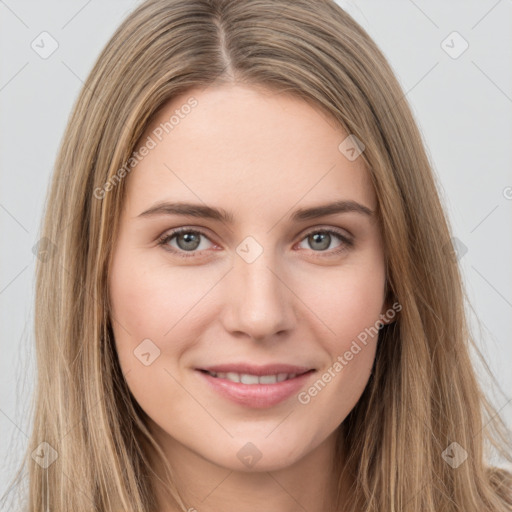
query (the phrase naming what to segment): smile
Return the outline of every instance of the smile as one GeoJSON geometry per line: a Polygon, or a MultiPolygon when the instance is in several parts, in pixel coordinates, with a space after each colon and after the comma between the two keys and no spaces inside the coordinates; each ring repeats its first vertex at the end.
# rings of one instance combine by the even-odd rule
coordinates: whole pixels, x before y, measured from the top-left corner
{"type": "Polygon", "coordinates": [[[242,406],[259,409],[272,407],[299,393],[316,370],[310,370],[300,374],[294,374],[282,373],[266,375],[259,375],[231,372],[214,372],[203,370],[196,370],[196,374],[214,391],[221,397],[242,406]]]}
{"type": "Polygon", "coordinates": [[[264,375],[260,376],[246,373],[226,372],[206,372],[213,377],[222,379],[226,379],[232,382],[241,383],[250,385],[259,384],[273,384],[294,378],[298,375],[295,373],[288,374],[286,373],[280,373],[272,375],[264,375]]]}

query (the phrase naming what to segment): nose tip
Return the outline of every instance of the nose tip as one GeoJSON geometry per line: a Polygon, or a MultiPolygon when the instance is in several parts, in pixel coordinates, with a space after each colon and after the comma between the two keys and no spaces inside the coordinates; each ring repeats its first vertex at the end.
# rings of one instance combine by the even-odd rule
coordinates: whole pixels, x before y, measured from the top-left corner
{"type": "Polygon", "coordinates": [[[289,291],[283,282],[283,278],[279,276],[279,271],[271,267],[272,263],[263,254],[250,263],[241,258],[236,261],[229,277],[226,307],[227,309],[224,319],[226,329],[232,332],[243,333],[252,339],[262,340],[292,328],[294,319],[293,308],[289,291]]]}

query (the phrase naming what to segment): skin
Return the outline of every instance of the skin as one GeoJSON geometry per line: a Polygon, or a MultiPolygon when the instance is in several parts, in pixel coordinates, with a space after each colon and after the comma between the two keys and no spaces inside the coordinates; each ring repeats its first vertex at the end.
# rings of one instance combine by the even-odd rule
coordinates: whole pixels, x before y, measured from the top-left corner
{"type": "MultiPolygon", "coordinates": [[[[376,197],[362,157],[350,162],[337,147],[348,136],[322,112],[304,100],[255,87],[226,85],[191,90],[163,106],[141,141],[193,96],[199,103],[138,164],[128,177],[126,195],[109,277],[115,345],[131,393],[149,417],[149,427],[173,467],[178,487],[188,506],[202,512],[223,510],[254,511],[257,505],[278,512],[295,512],[299,506],[311,512],[328,510],[337,485],[332,467],[336,430],[356,404],[366,386],[375,357],[377,337],[371,339],[336,376],[307,405],[299,402],[296,395],[273,407],[257,409],[232,403],[212,390],[194,368],[217,363],[247,361],[257,364],[279,362],[309,366],[317,370],[303,389],[308,389],[367,327],[373,326],[386,309],[384,293],[386,272],[383,245],[376,217],[350,211],[293,223],[289,218],[294,210],[339,200],[353,200],[375,211],[376,197]],[[225,209],[233,214],[233,223],[181,215],[137,216],[159,201],[194,202],[225,209]],[[158,244],[159,237],[181,226],[205,231],[193,257],[180,257],[158,244]],[[147,367],[133,353],[144,339],[151,339],[161,354],[147,367]],[[248,235],[254,238],[264,251],[250,264],[236,250],[248,235]],[[250,441],[262,455],[252,468],[242,464],[236,453],[250,441]],[[337,229],[354,241],[350,247],[334,235],[324,243],[307,236],[321,229],[337,229]]],[[[166,242],[167,247],[188,255],[186,239],[181,234],[166,242]]],[[[175,511],[158,485],[159,512],[175,511]]]]}

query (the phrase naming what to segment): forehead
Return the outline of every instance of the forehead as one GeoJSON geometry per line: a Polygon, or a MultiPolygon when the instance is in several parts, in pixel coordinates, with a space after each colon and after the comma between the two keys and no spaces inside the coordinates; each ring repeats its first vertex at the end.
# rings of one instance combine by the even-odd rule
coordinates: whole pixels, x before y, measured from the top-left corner
{"type": "Polygon", "coordinates": [[[126,205],[132,217],[158,200],[191,200],[214,204],[233,205],[230,209],[239,211],[274,210],[276,206],[289,208],[298,202],[313,203],[318,200],[354,199],[374,209],[376,199],[363,158],[349,160],[338,147],[349,135],[320,109],[297,97],[260,88],[232,84],[191,90],[174,98],[161,108],[140,139],[138,147],[150,146],[128,177],[126,205]]]}

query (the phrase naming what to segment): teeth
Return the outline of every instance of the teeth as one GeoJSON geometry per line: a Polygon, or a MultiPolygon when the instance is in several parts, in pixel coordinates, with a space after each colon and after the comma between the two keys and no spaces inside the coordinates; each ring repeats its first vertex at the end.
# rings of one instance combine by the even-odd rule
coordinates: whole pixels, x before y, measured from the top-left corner
{"type": "Polygon", "coordinates": [[[265,376],[260,376],[259,379],[259,383],[264,384],[275,384],[277,381],[277,376],[275,375],[267,375],[265,376]]]}
{"type": "Polygon", "coordinates": [[[258,384],[259,382],[259,377],[254,375],[245,374],[241,374],[240,377],[240,382],[244,384],[258,384]]]}
{"type": "Polygon", "coordinates": [[[280,373],[276,375],[271,375],[259,376],[248,374],[240,374],[233,372],[222,373],[208,372],[211,375],[218,378],[230,380],[230,381],[240,383],[252,385],[253,384],[273,384],[294,378],[298,374],[292,374],[280,373]]]}

